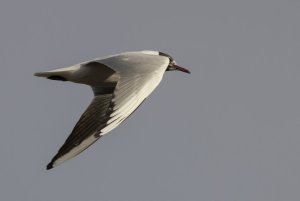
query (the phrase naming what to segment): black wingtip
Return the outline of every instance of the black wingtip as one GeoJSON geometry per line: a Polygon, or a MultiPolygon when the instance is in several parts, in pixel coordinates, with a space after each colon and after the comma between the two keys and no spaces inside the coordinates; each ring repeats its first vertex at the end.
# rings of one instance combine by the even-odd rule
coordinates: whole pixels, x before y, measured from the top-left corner
{"type": "Polygon", "coordinates": [[[51,162],[47,165],[46,169],[49,170],[53,168],[53,163],[51,162]]]}
{"type": "Polygon", "coordinates": [[[47,79],[61,81],[67,81],[67,79],[65,77],[57,75],[52,75],[48,77],[47,78],[47,79]]]}

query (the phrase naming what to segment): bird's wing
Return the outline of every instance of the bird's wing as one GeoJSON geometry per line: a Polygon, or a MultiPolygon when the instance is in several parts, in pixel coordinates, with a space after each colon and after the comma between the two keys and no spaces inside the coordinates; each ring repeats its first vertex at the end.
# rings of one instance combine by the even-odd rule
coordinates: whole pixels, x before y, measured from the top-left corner
{"type": "Polygon", "coordinates": [[[107,133],[116,127],[130,115],[159,84],[168,65],[168,61],[163,57],[150,55],[145,57],[142,55],[119,55],[111,59],[109,58],[98,61],[114,70],[115,72],[119,74],[119,79],[115,86],[106,87],[96,86],[91,86],[94,92],[95,97],[94,98],[75,126],[72,132],[58,152],[47,166],[47,169],[50,169],[77,155],[86,149],[103,135],[107,133]]]}
{"type": "Polygon", "coordinates": [[[123,121],[133,112],[137,109],[137,108],[152,92],[159,84],[168,65],[170,61],[165,57],[155,55],[151,55],[145,54],[138,52],[131,52],[123,54],[110,58],[101,60],[101,63],[107,65],[119,74],[120,78],[116,86],[113,97],[112,102],[111,114],[106,126],[100,131],[102,136],[116,127],[123,121]]]}
{"type": "Polygon", "coordinates": [[[83,151],[91,145],[100,137],[99,133],[100,133],[99,129],[105,127],[106,123],[109,119],[107,115],[108,109],[110,106],[113,95],[111,92],[107,94],[100,94],[94,97],[91,103],[86,110],[82,115],[69,136],[58,152],[47,166],[47,169],[50,169],[77,155],[83,151]]]}

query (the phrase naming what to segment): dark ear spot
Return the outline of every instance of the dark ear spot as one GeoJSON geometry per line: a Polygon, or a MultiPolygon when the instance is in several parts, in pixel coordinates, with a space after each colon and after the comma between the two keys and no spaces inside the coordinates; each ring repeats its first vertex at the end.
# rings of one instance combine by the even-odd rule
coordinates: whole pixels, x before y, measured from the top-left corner
{"type": "Polygon", "coordinates": [[[51,80],[63,81],[67,81],[67,79],[61,76],[51,75],[53,76],[46,77],[51,80]]]}
{"type": "Polygon", "coordinates": [[[161,52],[159,52],[160,57],[161,56],[164,56],[169,58],[170,62],[173,62],[174,61],[172,57],[169,55],[165,53],[161,52]]]}

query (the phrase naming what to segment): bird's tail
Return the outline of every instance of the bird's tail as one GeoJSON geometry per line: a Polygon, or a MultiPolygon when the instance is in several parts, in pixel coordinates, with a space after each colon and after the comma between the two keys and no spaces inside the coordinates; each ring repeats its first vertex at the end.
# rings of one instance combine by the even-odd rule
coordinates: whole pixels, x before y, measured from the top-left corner
{"type": "Polygon", "coordinates": [[[66,81],[70,80],[68,79],[73,75],[71,74],[80,68],[79,64],[74,66],[68,67],[56,69],[55,70],[40,72],[34,73],[34,76],[43,77],[53,80],[66,81]]]}

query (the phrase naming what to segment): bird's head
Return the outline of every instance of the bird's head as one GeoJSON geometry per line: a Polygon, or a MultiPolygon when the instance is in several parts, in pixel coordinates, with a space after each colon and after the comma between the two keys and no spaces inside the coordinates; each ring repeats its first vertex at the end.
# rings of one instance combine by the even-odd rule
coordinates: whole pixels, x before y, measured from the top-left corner
{"type": "Polygon", "coordinates": [[[167,71],[172,71],[177,70],[175,71],[180,71],[190,74],[190,71],[189,70],[178,65],[177,64],[173,58],[169,55],[165,53],[161,52],[159,52],[160,57],[161,56],[164,56],[168,58],[169,60],[169,64],[166,70],[167,71]]]}

